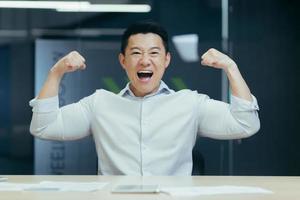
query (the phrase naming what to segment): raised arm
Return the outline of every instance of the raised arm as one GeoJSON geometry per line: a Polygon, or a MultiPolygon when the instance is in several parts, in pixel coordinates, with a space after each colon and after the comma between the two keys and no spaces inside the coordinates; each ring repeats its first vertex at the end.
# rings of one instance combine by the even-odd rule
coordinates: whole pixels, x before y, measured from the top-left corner
{"type": "Polygon", "coordinates": [[[61,79],[65,73],[87,68],[86,67],[85,60],[77,51],[73,51],[61,59],[52,67],[44,84],[37,98],[30,101],[30,104],[33,108],[33,114],[30,127],[30,131],[33,135],[44,139],[63,140],[75,140],[89,135],[91,108],[93,97],[87,97],[78,102],[59,108],[58,90],[61,79]]]}
{"type": "Polygon", "coordinates": [[[215,49],[210,49],[205,53],[203,54],[201,64],[204,65],[224,70],[228,77],[231,89],[231,102],[230,104],[210,99],[207,97],[202,96],[199,99],[199,131],[200,135],[217,139],[235,139],[248,137],[256,133],[260,127],[260,123],[257,111],[258,107],[256,99],[251,93],[236,64],[231,58],[215,49]]]}

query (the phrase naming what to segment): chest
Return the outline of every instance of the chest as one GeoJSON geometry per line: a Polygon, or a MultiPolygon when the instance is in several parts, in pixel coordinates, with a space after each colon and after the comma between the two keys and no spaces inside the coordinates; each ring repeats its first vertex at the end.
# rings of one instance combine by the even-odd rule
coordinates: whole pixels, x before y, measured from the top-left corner
{"type": "Polygon", "coordinates": [[[161,143],[161,141],[170,141],[171,146],[173,141],[181,140],[183,143],[188,137],[189,142],[196,134],[197,120],[194,103],[187,101],[184,97],[164,96],[162,97],[157,97],[146,99],[136,100],[132,100],[121,98],[111,98],[107,99],[100,104],[96,106],[95,105],[93,126],[99,131],[102,138],[105,138],[111,141],[115,141],[127,143],[130,142],[135,143],[142,140],[152,144],[153,145],[161,143]]]}

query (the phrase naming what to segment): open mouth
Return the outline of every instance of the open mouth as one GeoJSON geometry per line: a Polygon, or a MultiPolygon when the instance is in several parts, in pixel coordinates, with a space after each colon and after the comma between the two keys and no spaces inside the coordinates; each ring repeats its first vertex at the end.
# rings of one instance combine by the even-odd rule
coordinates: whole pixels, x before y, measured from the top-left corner
{"type": "Polygon", "coordinates": [[[137,74],[138,78],[143,81],[147,81],[150,80],[153,75],[153,72],[149,70],[140,70],[142,71],[138,71],[137,74]]]}

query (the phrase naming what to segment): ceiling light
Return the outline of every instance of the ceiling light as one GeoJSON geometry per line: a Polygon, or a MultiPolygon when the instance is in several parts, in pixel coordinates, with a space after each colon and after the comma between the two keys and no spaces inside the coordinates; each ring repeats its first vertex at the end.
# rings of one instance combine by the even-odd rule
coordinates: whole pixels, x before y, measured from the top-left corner
{"type": "Polygon", "coordinates": [[[32,9],[54,9],[60,12],[150,12],[151,10],[151,6],[147,4],[91,4],[90,2],[86,1],[0,1],[0,8],[9,8],[32,9]]]}
{"type": "Polygon", "coordinates": [[[91,5],[79,7],[75,8],[76,7],[71,7],[67,8],[67,7],[62,8],[58,8],[57,11],[62,12],[150,12],[151,10],[151,6],[147,4],[89,4],[91,5]]]}
{"type": "Polygon", "coordinates": [[[77,9],[80,7],[85,7],[90,5],[91,4],[87,1],[0,1],[0,8],[10,8],[37,9],[56,9],[60,8],[65,9],[63,8],[72,9],[77,9]]]}

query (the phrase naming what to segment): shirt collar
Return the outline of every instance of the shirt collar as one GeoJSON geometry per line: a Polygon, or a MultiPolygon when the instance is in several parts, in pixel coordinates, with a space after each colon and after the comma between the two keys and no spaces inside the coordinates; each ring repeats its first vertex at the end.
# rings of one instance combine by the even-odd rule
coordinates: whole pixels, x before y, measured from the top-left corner
{"type": "MultiPolygon", "coordinates": [[[[144,97],[147,97],[154,96],[160,94],[169,94],[174,90],[172,90],[166,85],[164,81],[161,80],[160,83],[160,85],[157,91],[154,93],[149,94],[144,97]]],[[[119,95],[124,97],[128,95],[132,97],[136,97],[131,90],[129,86],[130,85],[130,81],[129,83],[127,83],[125,88],[120,91],[118,95],[119,95]]]]}

